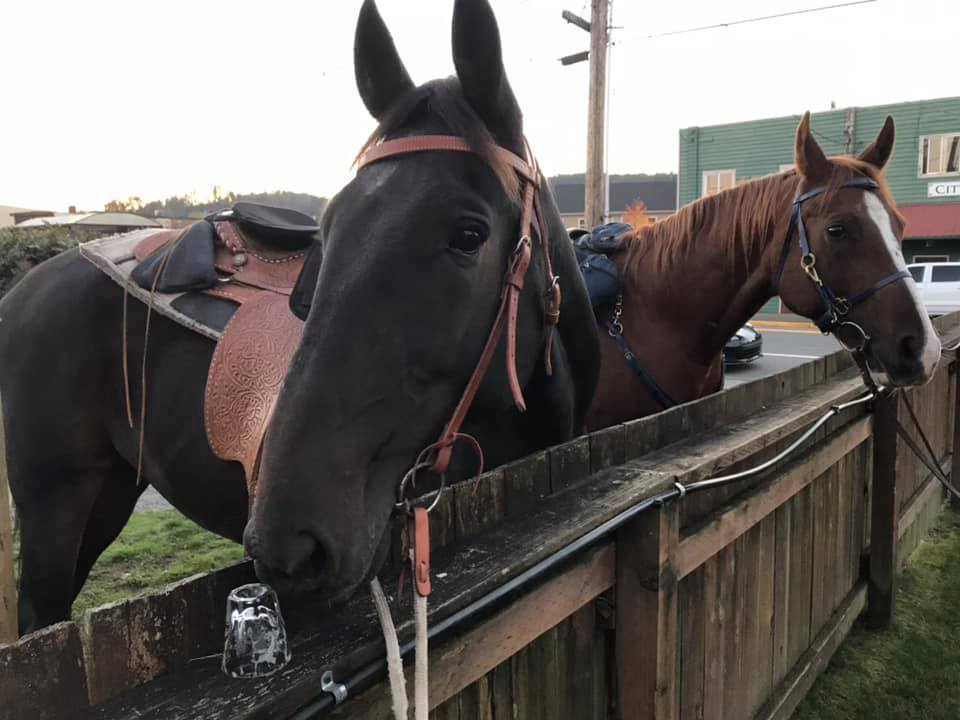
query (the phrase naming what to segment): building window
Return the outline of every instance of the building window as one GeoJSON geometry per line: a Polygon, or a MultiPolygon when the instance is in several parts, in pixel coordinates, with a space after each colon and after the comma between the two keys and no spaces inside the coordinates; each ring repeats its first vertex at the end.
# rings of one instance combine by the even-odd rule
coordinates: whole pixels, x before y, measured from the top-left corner
{"type": "Polygon", "coordinates": [[[949,261],[949,257],[945,255],[914,255],[912,262],[915,263],[922,263],[945,262],[949,261]]]}
{"type": "Polygon", "coordinates": [[[729,170],[707,171],[703,173],[703,190],[702,195],[705,197],[716,194],[724,190],[734,187],[736,183],[736,170],[729,170]]]}
{"type": "Polygon", "coordinates": [[[921,177],[929,176],[960,175],[960,133],[949,133],[924,136],[920,138],[920,162],[919,173],[921,177]]]}

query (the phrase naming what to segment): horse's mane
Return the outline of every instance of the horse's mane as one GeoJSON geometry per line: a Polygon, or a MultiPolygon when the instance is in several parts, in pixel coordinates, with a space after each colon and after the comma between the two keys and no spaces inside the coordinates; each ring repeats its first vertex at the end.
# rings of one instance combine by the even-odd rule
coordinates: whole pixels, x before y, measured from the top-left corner
{"type": "MultiPolygon", "coordinates": [[[[625,272],[639,281],[654,274],[669,270],[698,250],[698,242],[719,243],[722,257],[728,258],[730,263],[748,262],[750,258],[761,252],[777,226],[785,220],[784,200],[794,197],[799,175],[794,168],[782,172],[750,180],[712,196],[699,199],[684,206],[673,215],[650,226],[637,229],[625,237],[625,272]],[[704,237],[706,229],[722,227],[724,232],[711,232],[709,237],[704,237]]],[[[882,173],[872,165],[850,157],[832,157],[833,170],[825,194],[809,202],[829,203],[844,181],[854,176],[867,176],[879,184],[878,192],[894,223],[904,224],[882,173]]],[[[774,242],[781,242],[783,237],[775,237],[774,242]]]]}
{"type": "Polygon", "coordinates": [[[519,179],[514,169],[495,151],[497,143],[490,131],[464,98],[459,81],[456,77],[430,81],[409,91],[390,107],[376,128],[364,144],[357,156],[357,161],[371,148],[392,136],[404,136],[406,130],[416,127],[419,133],[446,134],[463,137],[473,150],[489,164],[507,195],[516,203],[520,201],[519,179]]]}

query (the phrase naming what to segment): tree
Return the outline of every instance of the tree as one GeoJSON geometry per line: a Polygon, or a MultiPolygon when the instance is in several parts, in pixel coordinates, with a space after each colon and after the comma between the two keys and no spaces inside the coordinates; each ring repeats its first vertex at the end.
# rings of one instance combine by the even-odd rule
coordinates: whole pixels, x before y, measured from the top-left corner
{"type": "Polygon", "coordinates": [[[655,223],[655,221],[648,213],[645,204],[642,200],[638,200],[626,208],[622,220],[636,228],[641,228],[655,223]]]}
{"type": "Polygon", "coordinates": [[[140,210],[144,207],[144,201],[138,196],[129,196],[126,201],[114,199],[106,203],[104,207],[104,212],[136,212],[140,210]]]}

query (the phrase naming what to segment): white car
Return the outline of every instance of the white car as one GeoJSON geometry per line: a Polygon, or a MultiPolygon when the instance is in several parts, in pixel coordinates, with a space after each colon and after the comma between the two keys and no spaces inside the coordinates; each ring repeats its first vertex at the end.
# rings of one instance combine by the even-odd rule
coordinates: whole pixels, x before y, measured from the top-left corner
{"type": "Polygon", "coordinates": [[[960,262],[935,262],[931,263],[919,263],[908,265],[908,269],[916,282],[927,311],[929,315],[936,316],[960,310],[960,262]]]}

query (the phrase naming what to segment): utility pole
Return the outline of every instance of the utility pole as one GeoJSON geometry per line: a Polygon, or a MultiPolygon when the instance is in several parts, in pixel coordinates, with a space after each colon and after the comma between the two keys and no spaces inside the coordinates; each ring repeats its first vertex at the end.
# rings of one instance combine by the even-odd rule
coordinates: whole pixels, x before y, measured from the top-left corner
{"type": "Polygon", "coordinates": [[[609,25],[609,0],[591,0],[591,36],[589,77],[587,159],[585,185],[585,218],[587,227],[593,227],[604,222],[606,193],[605,161],[605,124],[606,72],[609,25]]]}
{"type": "Polygon", "coordinates": [[[569,11],[563,11],[562,18],[589,32],[591,37],[590,50],[561,58],[560,62],[566,66],[589,58],[589,70],[587,160],[585,179],[585,221],[588,228],[604,222],[606,210],[605,134],[605,110],[608,48],[609,44],[609,10],[610,0],[591,0],[591,18],[589,22],[569,11]]]}

